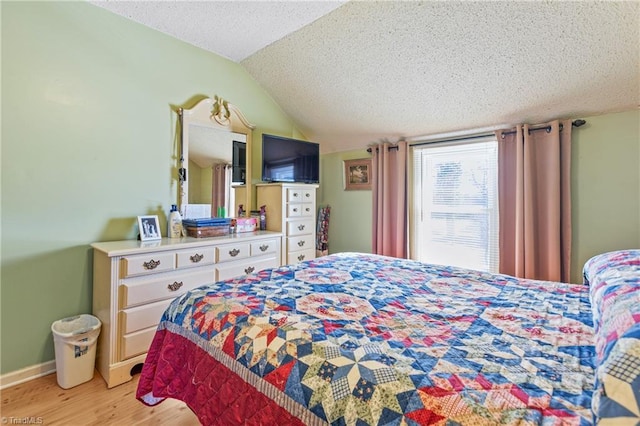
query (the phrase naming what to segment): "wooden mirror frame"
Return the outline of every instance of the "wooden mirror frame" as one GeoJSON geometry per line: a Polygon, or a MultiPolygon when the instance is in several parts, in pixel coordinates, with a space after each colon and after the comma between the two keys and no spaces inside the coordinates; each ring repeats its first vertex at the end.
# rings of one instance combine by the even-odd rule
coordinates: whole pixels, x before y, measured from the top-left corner
{"type": "MultiPolygon", "coordinates": [[[[252,154],[252,132],[256,127],[249,122],[238,108],[219,97],[215,95],[214,99],[205,98],[200,101],[191,109],[178,108],[181,131],[181,153],[179,161],[179,191],[178,204],[181,212],[185,212],[185,206],[188,202],[188,171],[186,166],[190,163],[188,157],[189,149],[188,145],[189,137],[189,125],[194,124],[220,130],[246,134],[246,166],[244,192],[244,196],[236,199],[242,199],[245,209],[245,216],[249,216],[251,208],[251,195],[252,169],[251,164],[252,154]]],[[[235,212],[230,212],[230,216],[235,216],[235,212]]]]}

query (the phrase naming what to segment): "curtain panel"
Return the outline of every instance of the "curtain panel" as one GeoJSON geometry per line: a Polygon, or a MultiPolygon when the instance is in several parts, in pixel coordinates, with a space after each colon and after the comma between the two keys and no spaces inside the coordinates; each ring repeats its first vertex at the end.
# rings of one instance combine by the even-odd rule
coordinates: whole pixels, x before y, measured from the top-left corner
{"type": "Polygon", "coordinates": [[[572,124],[570,120],[561,122],[557,120],[546,125],[544,130],[540,126],[518,125],[514,133],[511,129],[496,132],[498,143],[499,217],[500,272],[524,278],[570,282],[571,234],[571,190],[570,186],[571,158],[571,134],[572,124]]]}
{"type": "Polygon", "coordinates": [[[229,199],[230,197],[229,190],[231,182],[232,167],[225,163],[220,163],[212,165],[212,179],[211,208],[212,216],[217,216],[221,215],[225,217],[229,214],[234,214],[230,210],[229,199]]]}
{"type": "Polygon", "coordinates": [[[372,249],[373,253],[406,259],[408,255],[408,224],[407,217],[408,213],[407,192],[408,181],[407,164],[408,154],[407,156],[408,144],[405,140],[394,144],[384,142],[372,148],[372,187],[373,209],[373,234],[372,249]]]}

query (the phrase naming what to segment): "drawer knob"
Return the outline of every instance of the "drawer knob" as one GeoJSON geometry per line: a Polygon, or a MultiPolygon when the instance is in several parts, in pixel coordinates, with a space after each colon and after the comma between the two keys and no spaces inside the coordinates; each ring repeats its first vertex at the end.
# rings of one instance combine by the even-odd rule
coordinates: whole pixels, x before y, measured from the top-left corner
{"type": "Polygon", "coordinates": [[[229,253],[230,256],[233,257],[237,256],[240,252],[240,250],[238,249],[232,249],[234,250],[230,250],[229,253]]]}
{"type": "Polygon", "coordinates": [[[269,245],[265,244],[264,244],[259,247],[260,251],[264,252],[265,251],[269,248],[269,245]]]}
{"type": "Polygon", "coordinates": [[[180,289],[183,285],[183,282],[179,282],[175,281],[173,284],[169,284],[167,288],[171,291],[176,291],[180,289]]]}
{"type": "Polygon", "coordinates": [[[311,195],[310,193],[305,193],[305,195],[308,199],[311,195]]]}
{"type": "Polygon", "coordinates": [[[310,212],[311,210],[308,206],[305,210],[306,212],[310,212]]]}
{"type": "Polygon", "coordinates": [[[300,240],[302,241],[298,241],[298,243],[297,243],[299,247],[300,247],[304,246],[305,242],[305,240],[300,240]]]}
{"type": "Polygon", "coordinates": [[[190,257],[191,262],[196,263],[200,262],[203,258],[204,256],[201,254],[196,253],[195,255],[191,256],[190,257]]]}
{"type": "Polygon", "coordinates": [[[292,212],[296,212],[299,210],[296,208],[291,209],[294,211],[292,212]]]}
{"type": "Polygon", "coordinates": [[[293,195],[293,197],[298,197],[298,193],[296,192],[294,192],[293,195]]]}
{"type": "Polygon", "coordinates": [[[143,265],[144,269],[151,270],[155,269],[156,267],[160,265],[161,262],[158,260],[156,261],[152,259],[148,262],[144,262],[143,265]]]}
{"type": "Polygon", "coordinates": [[[300,255],[296,258],[300,261],[304,260],[305,256],[306,255],[302,254],[300,255]]]}
{"type": "Polygon", "coordinates": [[[253,272],[254,272],[255,268],[256,267],[250,266],[244,269],[245,273],[245,274],[249,274],[253,272]]]}
{"type": "Polygon", "coordinates": [[[305,229],[305,225],[303,224],[302,224],[298,226],[298,230],[302,231],[303,230],[305,229]]]}

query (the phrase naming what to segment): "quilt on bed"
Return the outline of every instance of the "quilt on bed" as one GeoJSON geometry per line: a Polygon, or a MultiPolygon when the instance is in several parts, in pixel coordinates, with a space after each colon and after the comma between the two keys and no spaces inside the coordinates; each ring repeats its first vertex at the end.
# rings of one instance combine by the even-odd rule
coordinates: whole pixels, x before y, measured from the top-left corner
{"type": "Polygon", "coordinates": [[[592,423],[591,402],[594,377],[594,355],[592,319],[588,286],[529,280],[373,255],[342,253],[201,287],[176,299],[165,312],[147,356],[136,396],[150,406],[170,397],[185,401],[205,425],[257,424],[414,425],[418,424],[521,425],[579,425],[592,423]]]}
{"type": "Polygon", "coordinates": [[[595,256],[585,263],[584,270],[585,283],[589,285],[595,326],[596,375],[593,409],[600,426],[640,425],[640,250],[621,250],[595,256]]]}

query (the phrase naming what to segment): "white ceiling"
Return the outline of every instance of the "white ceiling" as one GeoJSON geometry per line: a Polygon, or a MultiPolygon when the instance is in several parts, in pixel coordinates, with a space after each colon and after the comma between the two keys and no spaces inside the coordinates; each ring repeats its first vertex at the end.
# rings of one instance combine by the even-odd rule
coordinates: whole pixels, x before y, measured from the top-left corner
{"type": "Polygon", "coordinates": [[[311,1],[237,1],[91,2],[123,16],[240,63],[256,79],[310,139],[321,143],[324,152],[361,148],[383,138],[415,137],[524,122],[537,123],[556,118],[575,118],[631,109],[640,106],[640,0],[624,2],[514,1],[425,1],[355,1],[345,2],[311,1]]]}

